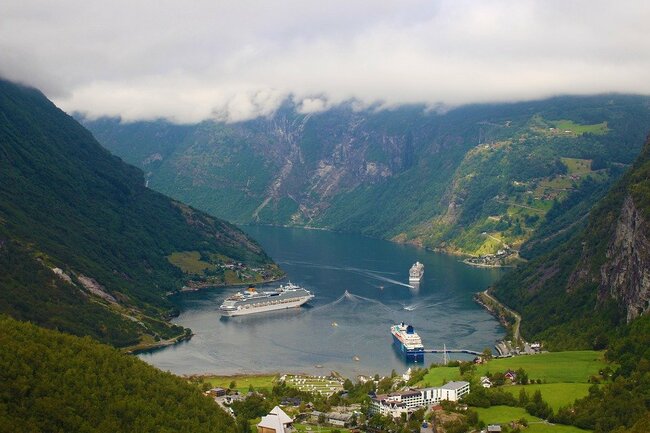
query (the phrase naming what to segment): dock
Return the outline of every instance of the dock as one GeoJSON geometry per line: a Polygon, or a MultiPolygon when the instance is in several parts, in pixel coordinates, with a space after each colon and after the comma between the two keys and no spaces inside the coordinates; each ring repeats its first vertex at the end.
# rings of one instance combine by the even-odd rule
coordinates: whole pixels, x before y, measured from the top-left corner
{"type": "Polygon", "coordinates": [[[462,353],[480,356],[482,355],[482,352],[475,351],[466,349],[424,349],[425,354],[426,353],[462,353]]]}

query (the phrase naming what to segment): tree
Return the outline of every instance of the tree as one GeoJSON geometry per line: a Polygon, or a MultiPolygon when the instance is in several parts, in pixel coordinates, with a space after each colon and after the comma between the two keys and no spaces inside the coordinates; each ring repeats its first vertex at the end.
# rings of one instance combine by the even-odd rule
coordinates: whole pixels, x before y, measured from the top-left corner
{"type": "Polygon", "coordinates": [[[232,380],[229,385],[229,389],[235,389],[236,387],[236,381],[234,380],[232,380]]]}
{"type": "Polygon", "coordinates": [[[524,385],[528,384],[529,380],[527,374],[523,368],[519,368],[516,373],[517,377],[517,383],[524,385]]]}
{"type": "Polygon", "coordinates": [[[528,403],[530,400],[528,394],[525,389],[522,388],[519,392],[519,399],[518,397],[519,404],[521,407],[525,407],[528,403]]]}
{"type": "Polygon", "coordinates": [[[483,360],[489,360],[491,359],[493,355],[491,349],[489,348],[485,348],[482,353],[481,358],[482,356],[483,360]]]}

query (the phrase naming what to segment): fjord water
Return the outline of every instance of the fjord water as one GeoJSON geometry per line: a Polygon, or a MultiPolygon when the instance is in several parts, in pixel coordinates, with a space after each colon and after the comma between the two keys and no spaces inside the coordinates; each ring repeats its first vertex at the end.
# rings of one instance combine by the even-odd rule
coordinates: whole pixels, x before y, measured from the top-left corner
{"type": "MultiPolygon", "coordinates": [[[[181,311],[174,323],[193,329],[195,335],[190,341],[139,355],[143,359],[159,368],[179,374],[213,373],[224,374],[267,372],[301,372],[324,375],[333,370],[350,377],[360,374],[388,373],[393,369],[404,371],[407,365],[393,348],[390,326],[401,321],[413,324],[423,341],[425,348],[460,348],[480,351],[493,345],[505,333],[499,323],[472,300],[473,294],[486,288],[500,276],[501,270],[475,268],[465,265],[455,257],[361,236],[313,230],[267,227],[243,227],[287,273],[289,279],[313,292],[317,297],[306,307],[221,319],[217,310],[224,298],[242,288],[218,288],[179,295],[174,299],[181,311]],[[425,273],[419,288],[408,287],[408,270],[417,259],[425,265],[425,273]]],[[[441,355],[426,354],[425,364],[441,361],[441,355]]]]}

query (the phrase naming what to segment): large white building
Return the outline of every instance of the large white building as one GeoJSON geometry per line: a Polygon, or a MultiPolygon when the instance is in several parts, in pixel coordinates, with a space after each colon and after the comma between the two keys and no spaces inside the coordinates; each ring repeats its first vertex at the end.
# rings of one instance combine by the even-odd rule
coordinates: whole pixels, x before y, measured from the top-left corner
{"type": "Polygon", "coordinates": [[[437,404],[444,400],[453,401],[457,401],[470,391],[470,384],[465,381],[450,382],[440,387],[434,387],[418,389],[414,389],[382,395],[378,395],[372,399],[371,406],[371,412],[398,417],[403,413],[409,413],[419,408],[430,405],[437,404]]]}

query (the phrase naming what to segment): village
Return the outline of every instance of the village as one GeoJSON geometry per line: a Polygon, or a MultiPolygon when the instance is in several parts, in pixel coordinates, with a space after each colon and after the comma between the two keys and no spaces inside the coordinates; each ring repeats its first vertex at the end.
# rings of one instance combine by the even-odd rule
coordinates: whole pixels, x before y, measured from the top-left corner
{"type": "MultiPolygon", "coordinates": [[[[356,384],[334,373],[328,376],[319,376],[288,374],[275,377],[272,388],[256,389],[250,384],[247,392],[237,388],[234,380],[229,387],[212,387],[203,393],[210,397],[234,418],[247,420],[247,432],[254,433],[359,433],[363,431],[373,433],[383,431],[423,433],[444,433],[456,431],[451,426],[461,423],[467,424],[466,418],[475,419],[472,403],[487,390],[512,385],[534,383],[523,369],[516,371],[510,369],[480,376],[474,374],[477,368],[489,360],[478,357],[471,361],[451,361],[448,366],[432,365],[428,368],[410,368],[401,375],[394,372],[389,376],[357,377],[356,384]],[[456,369],[463,379],[446,381],[441,386],[420,386],[431,371],[456,369]]],[[[516,425],[485,424],[475,418],[476,429],[466,431],[485,432],[513,431],[516,425]]]]}

